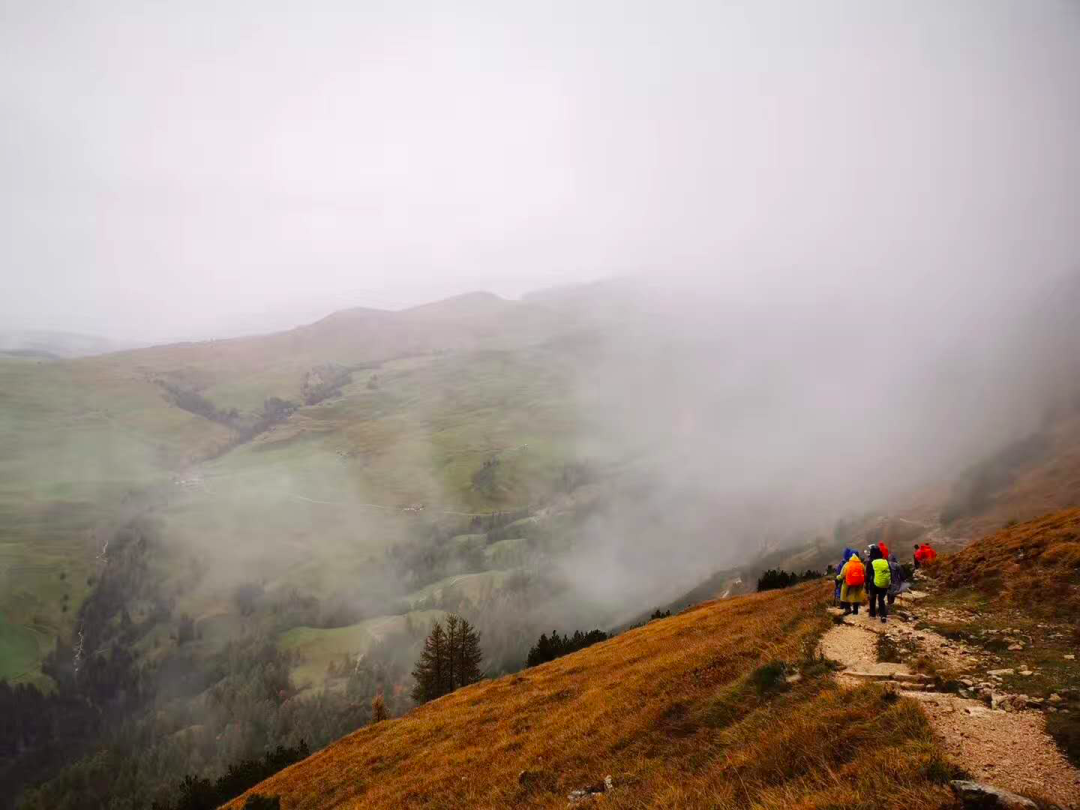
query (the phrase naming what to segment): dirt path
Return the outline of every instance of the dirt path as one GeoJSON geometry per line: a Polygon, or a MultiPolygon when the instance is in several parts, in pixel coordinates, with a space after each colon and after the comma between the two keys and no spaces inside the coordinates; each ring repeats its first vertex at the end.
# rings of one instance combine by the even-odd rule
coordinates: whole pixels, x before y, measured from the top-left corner
{"type": "Polygon", "coordinates": [[[909,622],[894,615],[885,626],[862,611],[858,617],[849,617],[826,633],[821,642],[821,653],[843,665],[837,680],[849,685],[869,681],[892,683],[904,696],[919,700],[950,757],[976,779],[1019,793],[1040,795],[1069,808],[1080,808],[1080,772],[1071,765],[1045,731],[1044,716],[1036,711],[1007,712],[991,709],[981,702],[934,691],[930,679],[912,671],[907,662],[924,655],[938,665],[962,674],[985,670],[979,653],[930,631],[914,629],[914,615],[918,613],[917,603],[910,599],[900,610],[908,615],[909,622]],[[879,663],[876,648],[882,633],[908,652],[903,663],[879,663]]]}

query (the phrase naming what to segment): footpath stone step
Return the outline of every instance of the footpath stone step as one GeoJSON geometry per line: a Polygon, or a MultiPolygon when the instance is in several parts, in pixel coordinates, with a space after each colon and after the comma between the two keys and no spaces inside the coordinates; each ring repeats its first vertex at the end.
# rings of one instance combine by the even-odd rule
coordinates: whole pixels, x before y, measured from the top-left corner
{"type": "Polygon", "coordinates": [[[845,670],[843,673],[846,677],[865,680],[876,681],[887,681],[895,678],[895,674],[888,672],[872,672],[845,670]]]}
{"type": "Polygon", "coordinates": [[[920,673],[897,673],[893,675],[894,680],[909,683],[917,683],[928,684],[933,682],[933,677],[920,673]]]}

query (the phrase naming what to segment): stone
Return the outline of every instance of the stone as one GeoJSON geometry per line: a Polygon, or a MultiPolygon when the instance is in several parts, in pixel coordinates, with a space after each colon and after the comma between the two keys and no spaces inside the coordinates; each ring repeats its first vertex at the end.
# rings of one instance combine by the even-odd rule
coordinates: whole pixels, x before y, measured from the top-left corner
{"type": "Polygon", "coordinates": [[[1009,645],[1008,650],[1011,651],[1021,651],[1024,649],[1023,645],[1016,643],[1009,645]]]}
{"type": "Polygon", "coordinates": [[[1065,660],[1075,660],[1076,657],[1075,654],[1066,654],[1063,656],[1065,660]]]}
{"type": "Polygon", "coordinates": [[[799,682],[803,679],[801,673],[795,673],[785,678],[787,684],[794,684],[799,682]]]}
{"type": "Polygon", "coordinates": [[[590,801],[600,795],[612,791],[614,788],[613,776],[607,775],[603,782],[580,789],[572,791],[568,796],[569,806],[574,806],[586,801],[590,801]]]}
{"type": "Polygon", "coordinates": [[[982,783],[963,780],[955,780],[950,782],[951,788],[964,807],[974,810],[1038,810],[1037,805],[1032,801],[1014,793],[982,783]]]}
{"type": "Polygon", "coordinates": [[[1014,669],[1008,668],[1010,669],[1004,669],[988,670],[987,675],[998,677],[1006,675],[1011,675],[1015,673],[1014,669]]]}
{"type": "Polygon", "coordinates": [[[1057,693],[1054,693],[1049,696],[1048,701],[1049,703],[1057,705],[1063,703],[1064,699],[1057,693]]]}

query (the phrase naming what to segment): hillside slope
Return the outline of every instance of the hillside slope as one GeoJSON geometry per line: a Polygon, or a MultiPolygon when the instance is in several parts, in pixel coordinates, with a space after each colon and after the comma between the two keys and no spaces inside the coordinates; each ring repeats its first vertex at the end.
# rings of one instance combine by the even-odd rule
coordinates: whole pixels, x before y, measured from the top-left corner
{"type": "MultiPolygon", "coordinates": [[[[951,774],[919,709],[911,702],[888,697],[879,687],[867,686],[843,692],[812,652],[829,621],[824,610],[832,589],[816,582],[794,589],[707,603],[540,667],[470,687],[396,718],[358,731],[257,786],[252,793],[278,796],[287,810],[339,807],[390,808],[429,806],[445,808],[565,807],[571,791],[601,786],[609,775],[614,788],[604,795],[605,807],[793,808],[872,807],[939,808],[950,800],[944,785],[951,774]]],[[[244,797],[227,806],[243,807],[244,797]]]]}
{"type": "MultiPolygon", "coordinates": [[[[512,507],[547,497],[571,456],[575,425],[568,392],[573,371],[565,352],[541,345],[562,328],[547,309],[476,293],[400,312],[359,309],[341,311],[313,324],[273,335],[162,346],[69,361],[0,356],[0,657],[0,678],[48,683],[38,665],[57,642],[74,638],[79,609],[104,565],[102,548],[117,526],[152,506],[167,546],[233,566],[272,580],[286,571],[300,582],[316,561],[315,544],[336,557],[330,569],[355,582],[355,568],[409,532],[393,514],[411,503],[469,512],[512,507]],[[288,402],[268,421],[266,401],[274,396],[288,402]],[[487,462],[491,466],[480,486],[473,480],[487,462]],[[240,558],[222,560],[222,549],[236,550],[240,558]],[[333,503],[370,505],[345,511],[333,503]]],[[[179,607],[198,616],[222,594],[212,594],[179,607]]],[[[187,560],[161,560],[159,567],[174,577],[187,560]]]]}
{"type": "Polygon", "coordinates": [[[1080,622],[1080,509],[1067,509],[1026,523],[1014,525],[976,540],[965,549],[944,559],[939,566],[943,583],[951,587],[973,587],[985,593],[993,594],[996,603],[1013,608],[1022,607],[1027,614],[1080,622]]]}

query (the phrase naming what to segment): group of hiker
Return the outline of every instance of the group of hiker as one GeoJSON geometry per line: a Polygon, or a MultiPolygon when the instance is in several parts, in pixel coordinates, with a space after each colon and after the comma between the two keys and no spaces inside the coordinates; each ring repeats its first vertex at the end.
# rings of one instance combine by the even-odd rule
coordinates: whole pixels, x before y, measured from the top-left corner
{"type": "MultiPolygon", "coordinates": [[[[844,610],[844,615],[857,615],[864,602],[869,601],[869,614],[871,619],[879,618],[882,623],[887,623],[888,610],[900,594],[910,589],[906,571],[883,541],[866,548],[861,556],[855,549],[845,548],[842,561],[836,576],[836,596],[844,610]]],[[[914,568],[935,560],[937,553],[929,544],[915,545],[914,568]]]]}

